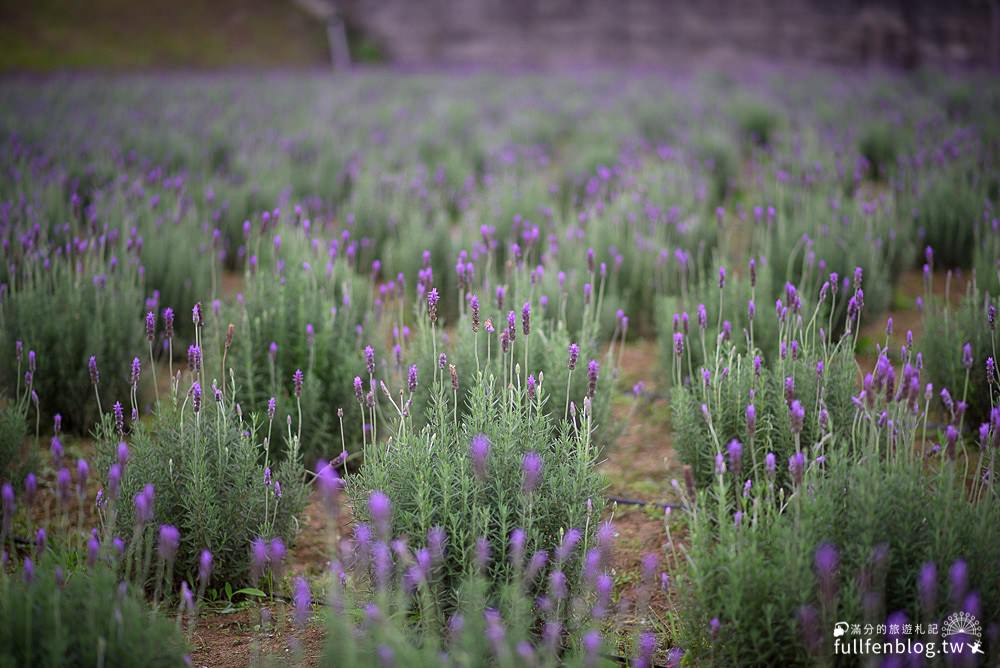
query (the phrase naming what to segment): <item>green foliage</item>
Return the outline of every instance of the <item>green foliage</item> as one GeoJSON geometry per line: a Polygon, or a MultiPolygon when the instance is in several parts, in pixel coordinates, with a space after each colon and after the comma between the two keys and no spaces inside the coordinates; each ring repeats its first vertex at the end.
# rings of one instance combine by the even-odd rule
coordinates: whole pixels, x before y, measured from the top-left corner
{"type": "MultiPolygon", "coordinates": [[[[996,384],[996,380],[991,384],[987,379],[986,361],[990,356],[996,360],[996,328],[987,321],[990,305],[995,309],[998,305],[997,298],[982,294],[974,284],[970,286],[958,305],[950,305],[941,299],[929,296],[925,302],[923,317],[924,333],[919,342],[928,378],[938,392],[947,388],[955,402],[963,401],[968,404],[963,423],[973,429],[988,420],[996,384]],[[971,349],[971,366],[967,369],[964,347],[968,343],[971,349]]],[[[954,420],[954,414],[947,414],[946,419],[954,420]]]]}
{"type": "Polygon", "coordinates": [[[701,488],[713,479],[716,453],[726,453],[726,446],[735,438],[745,446],[747,477],[756,480],[763,476],[766,453],[773,453],[779,462],[785,461],[804,444],[827,442],[827,450],[838,447],[850,431],[853,419],[851,397],[856,381],[856,369],[850,348],[842,345],[806,347],[793,356],[790,352],[756,368],[750,355],[736,353],[732,347],[723,345],[714,363],[709,364],[710,382],[706,385],[702,371],[692,373],[688,384],[674,384],[671,396],[672,422],[677,450],[683,462],[692,467],[696,484],[701,488]],[[790,403],[798,399],[806,412],[802,430],[797,439],[791,430],[790,403]],[[756,424],[751,435],[745,411],[751,403],[756,411],[756,424]],[[793,379],[791,396],[787,392],[788,378],[793,379]],[[816,371],[820,361],[823,365],[822,375],[816,371]],[[702,409],[703,404],[708,410],[708,420],[702,409]]]}
{"type": "Polygon", "coordinates": [[[746,142],[764,147],[771,145],[780,120],[778,114],[769,107],[759,102],[745,101],[735,106],[734,113],[740,133],[746,142]]]}
{"type": "Polygon", "coordinates": [[[897,159],[904,150],[904,139],[899,129],[886,122],[873,122],[864,126],[858,139],[858,150],[861,156],[867,160],[871,171],[871,176],[876,180],[887,180],[895,171],[897,159]]]}
{"type": "Polygon", "coordinates": [[[241,396],[252,406],[263,406],[271,396],[278,399],[277,425],[284,425],[288,416],[298,419],[292,377],[299,368],[304,374],[304,391],[302,395],[302,453],[307,462],[342,451],[342,438],[352,451],[357,449],[359,434],[353,428],[361,414],[353,395],[352,378],[365,368],[357,326],[375,325],[366,314],[369,297],[360,280],[342,260],[331,263],[323,275],[319,259],[308,257],[317,267],[304,270],[301,260],[277,277],[264,271],[248,273],[244,301],[226,314],[236,326],[227,365],[234,369],[241,396]],[[337,415],[341,408],[347,427],[343,437],[337,415]],[[271,343],[276,343],[276,353],[272,358],[271,343]]]}
{"type": "Polygon", "coordinates": [[[972,265],[978,222],[981,218],[984,199],[981,191],[974,186],[969,175],[956,170],[953,174],[943,174],[933,179],[919,195],[914,205],[916,210],[915,221],[918,236],[934,250],[936,266],[948,267],[968,267],[972,265]]]}
{"type": "Polygon", "coordinates": [[[12,402],[0,407],[0,480],[9,481],[19,481],[29,469],[33,458],[26,454],[25,442],[28,429],[26,410],[27,406],[26,402],[12,402]]]}
{"type": "MultiPolygon", "coordinates": [[[[95,356],[100,372],[99,390],[106,409],[117,399],[125,400],[128,395],[129,364],[133,356],[144,349],[142,319],[143,297],[133,271],[121,268],[111,273],[102,262],[93,265],[89,258],[74,269],[59,261],[45,271],[39,266],[13,283],[0,303],[0,350],[13,351],[17,340],[23,342],[37,354],[37,369],[34,375],[34,387],[48,415],[58,413],[63,416],[65,429],[85,434],[97,417],[97,404],[89,399],[94,393],[88,370],[88,359],[95,356]]],[[[12,354],[0,355],[0,376],[11,394],[27,367],[12,354]]]]}
{"type": "Polygon", "coordinates": [[[177,624],[149,608],[139,591],[130,586],[120,585],[114,569],[103,564],[68,574],[54,558],[47,557],[33,566],[34,577],[27,582],[21,569],[0,572],[0,666],[78,667],[101,665],[131,667],[179,667],[185,666],[187,645],[177,624]]]}
{"type": "Polygon", "coordinates": [[[987,528],[1000,519],[1000,507],[995,502],[995,487],[989,499],[969,501],[954,463],[928,475],[917,457],[898,456],[887,461],[872,455],[874,443],[864,440],[852,446],[869,454],[861,457],[847,456],[844,449],[831,457],[827,474],[814,464],[807,475],[809,494],[800,486],[789,499],[756,487],[752,500],[734,498],[733,486],[722,484],[700,493],[697,512],[691,518],[691,537],[676,636],[689,658],[699,664],[755,666],[809,666],[832,659],[833,639],[829,632],[835,622],[886,624],[887,616],[902,610],[911,623],[938,623],[967,604],[965,595],[947,586],[947,570],[960,558],[968,565],[968,592],[979,593],[980,619],[996,620],[1000,614],[1000,591],[995,586],[1000,538],[987,528]],[[839,567],[834,570],[835,596],[824,596],[816,563],[816,550],[827,543],[839,551],[839,567]],[[922,566],[929,562],[936,565],[934,609],[920,603],[918,580],[922,566]],[[734,506],[745,512],[739,525],[730,517],[734,506]],[[712,636],[709,620],[719,619],[720,630],[712,636]]]}

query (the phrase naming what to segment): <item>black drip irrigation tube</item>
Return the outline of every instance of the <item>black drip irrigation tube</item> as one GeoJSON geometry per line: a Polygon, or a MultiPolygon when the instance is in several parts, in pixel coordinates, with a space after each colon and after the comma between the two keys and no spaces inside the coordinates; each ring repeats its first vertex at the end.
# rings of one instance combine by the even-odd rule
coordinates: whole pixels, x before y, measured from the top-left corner
{"type": "Polygon", "coordinates": [[[664,510],[682,510],[683,506],[679,504],[674,504],[646,501],[635,499],[631,499],[614,496],[610,496],[605,500],[620,505],[645,507],[648,506],[654,506],[664,510]]]}

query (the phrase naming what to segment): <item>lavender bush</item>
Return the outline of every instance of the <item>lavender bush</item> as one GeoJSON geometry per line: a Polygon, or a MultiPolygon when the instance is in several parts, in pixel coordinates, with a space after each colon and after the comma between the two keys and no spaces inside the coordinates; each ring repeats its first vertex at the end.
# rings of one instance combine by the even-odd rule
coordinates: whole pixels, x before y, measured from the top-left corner
{"type": "MultiPolygon", "coordinates": [[[[197,573],[200,550],[208,548],[215,556],[213,582],[243,583],[250,580],[251,565],[246,546],[259,537],[291,542],[296,516],[305,505],[306,488],[299,447],[302,419],[275,424],[275,399],[253,412],[243,412],[233,380],[225,385],[214,377],[215,359],[202,352],[203,325],[196,324],[197,342],[189,348],[186,371],[177,370],[169,395],[161,398],[150,420],[127,420],[119,403],[102,421],[97,433],[99,464],[106,473],[105,486],[119,488],[124,499],[136,499],[134,504],[122,503],[110,519],[114,531],[140,542],[146,534],[144,527],[153,520],[179,528],[183,538],[176,553],[175,574],[180,577],[197,573]],[[287,451],[281,460],[273,456],[273,442],[284,439],[287,451]],[[156,490],[155,507],[152,499],[140,502],[150,486],[156,490]]],[[[133,398],[141,379],[140,373],[133,372],[133,398]]],[[[195,309],[195,323],[204,323],[199,304],[195,309]]],[[[296,383],[297,396],[301,396],[301,380],[296,383]]]]}
{"type": "MultiPolygon", "coordinates": [[[[480,571],[493,583],[503,584],[512,577],[508,538],[519,527],[524,533],[524,549],[528,554],[564,539],[591,545],[603,505],[603,482],[595,467],[599,451],[592,438],[593,422],[592,399],[587,397],[574,409],[575,422],[547,416],[547,403],[563,401],[564,388],[548,389],[547,382],[531,379],[501,385],[483,372],[472,378],[467,414],[460,419],[455,395],[446,372],[438,371],[427,426],[417,430],[411,417],[400,412],[379,426],[393,436],[387,443],[372,441],[365,448],[365,466],[347,481],[347,491],[361,519],[373,527],[385,522],[393,534],[417,539],[438,526],[448,535],[449,551],[441,565],[440,578],[454,592],[464,577],[480,571]],[[392,512],[368,503],[370,495],[379,493],[392,500],[392,512]],[[483,539],[489,543],[488,567],[483,566],[483,550],[477,546],[483,539]]],[[[382,401],[395,403],[397,399],[387,395],[382,401]]]]}
{"type": "MultiPolygon", "coordinates": [[[[50,417],[56,413],[63,416],[65,429],[85,434],[99,414],[95,402],[79,400],[94,394],[94,377],[87,363],[92,357],[97,363],[99,390],[106,399],[128,396],[128,367],[133,355],[144,349],[141,327],[127,324],[140,322],[143,301],[134,270],[124,267],[113,268],[117,261],[103,259],[100,251],[91,251],[86,241],[79,241],[83,249],[71,265],[59,260],[44,270],[41,259],[26,268],[0,299],[0,349],[14,351],[17,341],[26,341],[37,354],[34,387],[50,417]]],[[[26,350],[18,355],[0,355],[0,374],[11,394],[27,369],[26,350]]]]}

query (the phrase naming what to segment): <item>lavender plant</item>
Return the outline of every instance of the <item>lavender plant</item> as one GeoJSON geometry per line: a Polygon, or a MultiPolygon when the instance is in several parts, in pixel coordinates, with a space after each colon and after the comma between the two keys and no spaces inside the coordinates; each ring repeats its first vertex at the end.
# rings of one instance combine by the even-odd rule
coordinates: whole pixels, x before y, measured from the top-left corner
{"type": "MultiPolygon", "coordinates": [[[[208,548],[215,556],[214,581],[240,583],[250,580],[251,563],[246,548],[255,537],[292,541],[296,517],[305,504],[306,487],[299,446],[302,420],[300,403],[298,420],[275,424],[276,402],[273,398],[260,411],[245,414],[240,404],[233,372],[227,385],[211,375],[216,367],[213,357],[205,353],[204,316],[199,303],[194,310],[196,342],[188,348],[186,372],[179,369],[171,380],[170,396],[162,397],[149,420],[138,421],[133,403],[133,418],[127,421],[120,403],[103,419],[97,431],[99,463],[107,473],[106,486],[120,489],[125,499],[135,499],[135,504],[122,503],[109,520],[117,533],[133,536],[132,543],[148,540],[145,528],[152,520],[179,528],[183,537],[177,549],[174,571],[178,577],[197,573],[200,550],[208,548]],[[284,438],[287,452],[280,461],[274,455],[272,442],[284,438]],[[143,498],[151,488],[156,490],[155,511],[152,498],[143,498]]],[[[142,377],[133,362],[133,402],[142,377]]],[[[302,372],[297,373],[295,399],[302,395],[302,372]]],[[[222,345],[224,353],[229,351],[233,333],[222,345]]]]}
{"type": "MultiPolygon", "coordinates": [[[[96,251],[91,251],[86,240],[80,240],[78,254],[71,262],[58,259],[47,266],[40,259],[25,267],[0,298],[0,348],[14,351],[17,341],[28,341],[37,354],[34,387],[50,417],[57,413],[63,416],[65,429],[84,434],[99,415],[94,402],[78,400],[93,393],[95,381],[87,361],[93,358],[98,366],[100,391],[107,397],[127,395],[129,386],[127,368],[132,356],[144,348],[141,328],[121,325],[136,322],[142,313],[141,289],[133,269],[117,266],[117,260],[104,261],[96,251]]],[[[11,394],[20,382],[23,386],[26,363],[22,356],[0,355],[0,374],[11,394]]]]}
{"type": "MultiPolygon", "coordinates": [[[[343,422],[354,426],[361,412],[353,397],[351,380],[361,368],[358,356],[360,332],[375,322],[366,313],[370,299],[369,292],[342,258],[345,251],[335,239],[324,251],[297,254],[299,266],[286,266],[280,254],[271,273],[255,267],[256,254],[248,258],[247,289],[241,303],[227,313],[238,326],[241,335],[234,340],[229,363],[235,371],[237,386],[249,405],[263,406],[271,396],[279,400],[275,418],[280,426],[290,417],[297,423],[301,419],[302,455],[311,459],[346,449],[356,450],[361,436],[354,431],[343,429],[343,422]],[[296,370],[301,370],[303,392],[293,380],[296,370]],[[303,409],[300,417],[296,408],[300,403],[303,409]]],[[[277,236],[270,243],[275,252],[297,257],[294,249],[280,249],[296,240],[277,236]]],[[[221,327],[215,333],[216,340],[225,335],[221,327]]]]}
{"type": "MultiPolygon", "coordinates": [[[[928,634],[931,624],[939,625],[950,613],[965,611],[983,621],[985,650],[995,659],[1000,648],[1000,602],[995,584],[1000,542],[986,527],[999,519],[995,502],[968,498],[953,464],[927,475],[920,459],[906,452],[913,442],[903,439],[894,457],[847,456],[844,449],[822,462],[808,459],[802,464],[788,463],[798,480],[787,495],[775,488],[772,477],[757,481],[745,496],[736,491],[743,477],[730,467],[718,475],[712,489],[702,491],[690,515],[691,544],[687,551],[676,630],[677,640],[694,661],[716,665],[814,665],[845,660],[834,654],[832,624],[842,620],[878,631],[876,637],[894,640],[888,625],[911,625],[913,642],[935,642],[939,637],[928,634]]],[[[877,445],[867,440],[851,444],[855,450],[871,454],[877,445]]]]}
{"type": "MultiPolygon", "coordinates": [[[[464,546],[442,526],[431,527],[425,535],[404,534],[393,540],[391,531],[400,507],[381,490],[372,491],[355,509],[365,508],[372,522],[355,524],[351,536],[339,536],[342,482],[332,465],[322,461],[317,464],[317,490],[332,519],[329,540],[332,552],[327,589],[327,636],[324,648],[324,661],[335,665],[376,662],[389,665],[512,665],[512,661],[530,661],[537,665],[605,665],[619,660],[619,642],[626,641],[638,666],[652,666],[659,653],[657,638],[645,624],[628,640],[629,633],[607,628],[615,607],[611,560],[615,531],[609,522],[601,525],[589,543],[587,535],[572,529],[553,547],[532,551],[528,530],[516,526],[498,545],[482,534],[475,542],[473,567],[456,582],[448,574],[454,551],[464,552],[464,546]],[[492,577],[500,568],[509,571],[509,578],[498,583],[492,577]]],[[[644,557],[641,579],[634,614],[648,616],[651,594],[669,578],[659,572],[656,554],[644,557]]],[[[293,618],[299,630],[305,630],[313,595],[307,582],[300,577],[295,586],[293,618]]],[[[525,465],[522,492],[531,495],[544,477],[537,463],[525,465]]],[[[669,655],[670,666],[678,666],[679,653],[669,655]]],[[[486,472],[482,466],[473,464],[478,476],[486,472]]]]}
{"type": "MultiPolygon", "coordinates": [[[[481,571],[495,584],[507,583],[512,577],[508,538],[514,529],[522,529],[526,554],[564,539],[591,545],[603,505],[603,482],[595,467],[599,451],[592,439],[594,399],[588,395],[574,411],[575,421],[565,421],[546,414],[547,401],[562,402],[562,387],[550,400],[547,381],[533,378],[523,384],[516,378],[503,385],[481,371],[472,380],[466,415],[459,417],[456,394],[445,371],[439,370],[431,382],[434,394],[424,428],[414,428],[413,419],[401,409],[391,420],[382,420],[379,428],[391,434],[386,443],[373,438],[365,448],[365,466],[347,481],[347,491],[360,518],[374,526],[383,524],[394,534],[417,538],[440,526],[448,536],[449,551],[440,568],[441,581],[454,592],[464,577],[481,571]],[[374,493],[392,499],[392,512],[367,502],[374,493]],[[485,539],[490,547],[489,568],[482,570],[483,552],[477,545],[485,539]]],[[[400,408],[409,390],[403,388],[398,399],[388,394],[380,400],[400,408]]]]}
{"type": "Polygon", "coordinates": [[[177,624],[162,614],[152,611],[135,588],[119,580],[111,566],[98,562],[72,573],[50,553],[23,557],[18,564],[8,564],[5,550],[4,568],[0,572],[0,662],[6,665],[39,666],[89,666],[101,664],[123,666],[184,666],[187,662],[187,643],[177,624]]]}
{"type": "MultiPolygon", "coordinates": [[[[938,389],[945,416],[952,423],[958,415],[960,425],[972,430],[988,420],[998,382],[996,363],[996,348],[997,298],[982,293],[974,282],[969,285],[960,302],[954,305],[950,304],[950,294],[953,289],[949,284],[944,300],[933,295],[933,278],[929,272],[925,272],[925,295],[923,315],[924,334],[919,343],[928,378],[938,389]]],[[[947,280],[951,284],[952,278],[949,273],[947,280]]]]}

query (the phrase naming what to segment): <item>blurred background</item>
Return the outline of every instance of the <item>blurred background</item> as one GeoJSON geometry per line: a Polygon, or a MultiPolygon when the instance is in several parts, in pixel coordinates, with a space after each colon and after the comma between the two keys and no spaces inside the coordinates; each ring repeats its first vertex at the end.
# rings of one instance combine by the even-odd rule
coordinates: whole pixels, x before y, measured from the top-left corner
{"type": "Polygon", "coordinates": [[[0,71],[37,72],[72,69],[103,70],[344,67],[383,64],[412,67],[535,68],[690,65],[727,65],[748,59],[805,61],[850,67],[875,65],[907,69],[923,67],[1000,67],[1000,0],[85,0],[1,0],[0,13],[0,71]]]}

